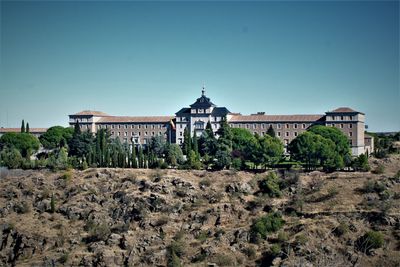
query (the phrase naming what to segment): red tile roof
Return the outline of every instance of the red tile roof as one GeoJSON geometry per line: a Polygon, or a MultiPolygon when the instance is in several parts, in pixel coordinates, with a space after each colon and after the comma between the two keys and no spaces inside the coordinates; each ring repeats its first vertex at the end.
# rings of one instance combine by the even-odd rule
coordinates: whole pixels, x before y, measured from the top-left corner
{"type": "MultiPolygon", "coordinates": [[[[4,133],[15,132],[17,133],[21,131],[21,128],[0,128],[0,133],[4,133]]],[[[30,128],[29,131],[31,133],[45,133],[47,130],[47,128],[30,128]]]]}
{"type": "Polygon", "coordinates": [[[135,117],[129,116],[109,116],[107,117],[103,117],[97,122],[95,123],[166,123],[175,118],[172,116],[139,116],[135,117]]]}
{"type": "Polygon", "coordinates": [[[233,115],[229,121],[229,123],[231,122],[235,123],[236,122],[312,122],[317,121],[324,117],[324,115],[233,115]]]}
{"type": "Polygon", "coordinates": [[[83,110],[85,111],[82,111],[71,115],[86,115],[101,116],[109,116],[109,115],[103,112],[99,111],[83,110]]]}

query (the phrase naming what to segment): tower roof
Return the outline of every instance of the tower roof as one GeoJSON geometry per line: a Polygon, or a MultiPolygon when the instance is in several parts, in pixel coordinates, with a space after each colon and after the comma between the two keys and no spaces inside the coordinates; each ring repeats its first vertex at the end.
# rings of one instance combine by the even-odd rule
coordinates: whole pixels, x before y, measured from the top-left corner
{"type": "Polygon", "coordinates": [[[189,106],[192,108],[203,108],[216,107],[216,105],[211,102],[209,98],[205,96],[205,88],[203,85],[202,89],[202,93],[201,97],[196,100],[196,102],[189,106]]]}

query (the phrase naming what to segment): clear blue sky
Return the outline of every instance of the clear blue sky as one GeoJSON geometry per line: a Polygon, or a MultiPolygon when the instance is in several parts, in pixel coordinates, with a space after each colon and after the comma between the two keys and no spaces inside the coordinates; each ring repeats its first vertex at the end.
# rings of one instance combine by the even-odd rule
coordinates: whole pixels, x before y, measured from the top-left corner
{"type": "Polygon", "coordinates": [[[172,115],[182,107],[190,105],[200,95],[203,82],[206,86],[206,93],[216,105],[225,106],[233,112],[245,114],[264,111],[268,114],[320,114],[341,106],[347,106],[366,113],[369,129],[373,131],[387,131],[400,130],[399,40],[399,2],[363,2],[326,2],[322,1],[304,2],[111,2],[82,1],[70,2],[13,2],[1,1],[0,126],[19,127],[21,119],[29,121],[31,127],[46,127],[54,125],[67,125],[68,115],[86,109],[95,109],[114,115],[172,115]]]}

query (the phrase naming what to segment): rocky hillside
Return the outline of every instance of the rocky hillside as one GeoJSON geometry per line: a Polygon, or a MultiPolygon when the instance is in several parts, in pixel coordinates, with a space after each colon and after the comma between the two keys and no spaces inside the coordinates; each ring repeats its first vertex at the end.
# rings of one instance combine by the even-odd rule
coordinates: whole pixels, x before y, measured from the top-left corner
{"type": "Polygon", "coordinates": [[[400,156],[381,161],[371,160],[373,172],[369,173],[339,172],[327,174],[319,172],[305,173],[293,171],[279,171],[277,187],[266,182],[267,173],[255,173],[228,171],[213,172],[201,171],[161,170],[97,169],[58,172],[42,171],[2,170],[0,174],[0,266],[230,266],[400,266],[400,156]],[[267,214],[281,214],[284,221],[283,227],[270,231],[264,236],[257,231],[254,223],[267,214]],[[371,242],[365,235],[369,230],[379,236],[371,242]],[[273,188],[274,194],[268,193],[273,188]]]}

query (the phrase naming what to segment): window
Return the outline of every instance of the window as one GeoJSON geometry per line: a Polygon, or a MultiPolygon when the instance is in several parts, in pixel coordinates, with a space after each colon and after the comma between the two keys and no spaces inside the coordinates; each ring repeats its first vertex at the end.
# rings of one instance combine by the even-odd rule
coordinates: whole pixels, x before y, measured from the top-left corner
{"type": "Polygon", "coordinates": [[[295,125],[294,123],[294,128],[297,129],[298,127],[297,122],[295,125]]]}
{"type": "Polygon", "coordinates": [[[294,136],[297,137],[298,133],[296,132],[294,132],[294,136]]]}
{"type": "Polygon", "coordinates": [[[114,135],[114,131],[113,132],[112,130],[111,135],[114,135]]]}
{"type": "Polygon", "coordinates": [[[253,124],[253,129],[257,129],[257,125],[255,124],[253,124]]]}
{"type": "Polygon", "coordinates": [[[128,125],[125,125],[124,128],[127,129],[128,127],[128,125]]]}
{"type": "Polygon", "coordinates": [[[281,128],[281,124],[279,122],[277,125],[278,130],[279,129],[281,128]]]}
{"type": "Polygon", "coordinates": [[[265,124],[264,123],[261,125],[262,129],[265,129],[265,124]]]}
{"type": "Polygon", "coordinates": [[[253,134],[256,135],[258,133],[254,131],[253,134]]]}
{"type": "Polygon", "coordinates": [[[132,123],[131,128],[132,129],[134,129],[134,125],[132,123]]]}
{"type": "Polygon", "coordinates": [[[180,126],[181,130],[183,127],[183,125],[181,123],[180,126]]]}
{"type": "Polygon", "coordinates": [[[144,134],[146,137],[148,134],[147,130],[144,134]]]}
{"type": "Polygon", "coordinates": [[[152,129],[155,129],[155,125],[152,125],[152,129]]]}
{"type": "Polygon", "coordinates": [[[286,128],[289,128],[289,124],[286,124],[286,128]]]}
{"type": "Polygon", "coordinates": [[[138,129],[142,128],[141,127],[141,125],[138,125],[138,129]]]}
{"type": "Polygon", "coordinates": [[[180,117],[177,117],[176,120],[176,122],[179,122],[180,121],[180,117]]]}
{"type": "Polygon", "coordinates": [[[306,124],[302,124],[302,128],[305,129],[306,128],[306,124]]]}
{"type": "Polygon", "coordinates": [[[191,109],[191,113],[195,114],[196,113],[196,109],[191,109]]]}
{"type": "Polygon", "coordinates": [[[344,124],[340,124],[340,128],[344,128],[344,124]]]}
{"type": "Polygon", "coordinates": [[[352,124],[349,124],[349,128],[352,128],[352,124]]]}
{"type": "Polygon", "coordinates": [[[281,136],[281,132],[279,132],[277,133],[279,137],[281,136]]]}
{"type": "Polygon", "coordinates": [[[111,125],[111,128],[114,129],[115,127],[115,125],[111,125]]]}
{"type": "Polygon", "coordinates": [[[332,116],[332,120],[335,120],[335,116],[332,116]]]}
{"type": "Polygon", "coordinates": [[[152,132],[152,136],[156,135],[155,134],[155,132],[152,132]]]}
{"type": "Polygon", "coordinates": [[[128,136],[128,132],[126,132],[125,131],[124,136],[128,136]]]}
{"type": "Polygon", "coordinates": [[[198,109],[198,113],[204,113],[204,110],[202,109],[198,109]]]}
{"type": "Polygon", "coordinates": [[[287,132],[285,134],[287,138],[289,136],[289,132],[287,132]]]}
{"type": "Polygon", "coordinates": [[[121,125],[118,125],[118,129],[122,128],[121,127],[121,125]]]}
{"type": "Polygon", "coordinates": [[[183,132],[179,132],[179,136],[183,136],[183,132]]]}
{"type": "Polygon", "coordinates": [[[119,132],[117,134],[119,137],[121,133],[119,132]]]}
{"type": "Polygon", "coordinates": [[[145,128],[146,130],[148,126],[148,125],[146,123],[145,128]]]}
{"type": "Polygon", "coordinates": [[[131,136],[134,136],[136,134],[133,132],[131,132],[131,136]]]}
{"type": "Polygon", "coordinates": [[[352,132],[349,132],[349,136],[352,137],[352,132]]]}
{"type": "Polygon", "coordinates": [[[138,136],[141,136],[141,132],[138,132],[138,136]]]}
{"type": "Polygon", "coordinates": [[[344,120],[344,116],[342,116],[340,117],[342,121],[344,120]]]}

